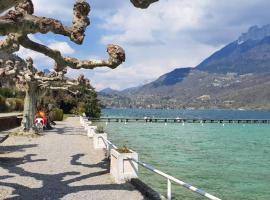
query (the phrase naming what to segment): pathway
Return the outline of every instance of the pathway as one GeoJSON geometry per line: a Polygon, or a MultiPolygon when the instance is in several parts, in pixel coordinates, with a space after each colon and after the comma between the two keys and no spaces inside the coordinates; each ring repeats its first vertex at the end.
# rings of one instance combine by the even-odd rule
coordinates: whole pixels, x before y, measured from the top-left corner
{"type": "Polygon", "coordinates": [[[142,195],[130,184],[114,184],[110,177],[108,163],[104,158],[104,152],[101,150],[93,150],[92,139],[86,138],[84,129],[80,126],[78,118],[68,118],[66,121],[57,123],[57,129],[48,132],[43,136],[35,138],[19,137],[9,137],[0,147],[0,199],[20,199],[35,200],[40,199],[44,200],[63,199],[116,200],[127,200],[144,199],[142,195]]]}

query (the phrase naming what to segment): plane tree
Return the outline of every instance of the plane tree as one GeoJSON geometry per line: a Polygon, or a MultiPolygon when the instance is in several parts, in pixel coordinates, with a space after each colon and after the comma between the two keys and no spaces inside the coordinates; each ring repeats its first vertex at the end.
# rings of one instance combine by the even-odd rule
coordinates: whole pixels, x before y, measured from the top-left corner
{"type": "MultiPolygon", "coordinates": [[[[1,82],[6,80],[17,85],[20,89],[25,91],[25,96],[24,111],[22,125],[25,130],[30,130],[33,126],[34,117],[36,110],[36,102],[40,91],[47,89],[57,90],[62,89],[69,90],[69,88],[77,84],[81,84],[82,81],[77,80],[77,83],[64,78],[67,68],[78,69],[93,69],[97,67],[104,67],[115,68],[125,61],[125,53],[121,46],[110,44],[106,47],[110,58],[103,60],[80,60],[76,58],[63,56],[60,51],[48,47],[31,40],[29,34],[41,33],[45,34],[50,32],[68,37],[74,42],[78,44],[82,44],[85,36],[85,31],[90,22],[88,15],[90,11],[90,6],[85,0],[77,0],[74,5],[73,10],[73,22],[71,27],[64,26],[59,20],[43,17],[33,15],[34,11],[34,7],[31,0],[24,0],[22,1],[1,1],[0,3],[5,2],[14,2],[14,9],[10,10],[5,14],[0,17],[0,35],[5,37],[0,42],[0,52],[3,56],[0,62],[0,72],[1,82]],[[33,66],[33,62],[31,58],[24,60],[12,55],[22,47],[44,54],[55,61],[54,72],[48,75],[39,71],[33,66]]],[[[10,5],[5,7],[9,9],[10,5]]]]}
{"type": "MultiPolygon", "coordinates": [[[[70,81],[64,75],[68,68],[75,69],[93,69],[97,67],[107,67],[114,69],[125,61],[125,51],[120,46],[112,44],[107,45],[108,59],[98,60],[82,60],[72,57],[65,57],[60,51],[34,41],[28,35],[39,33],[43,34],[52,33],[67,37],[73,42],[79,45],[84,42],[86,28],[91,24],[88,16],[91,9],[89,3],[85,0],[76,0],[73,9],[73,18],[71,27],[65,25],[60,21],[56,19],[34,15],[34,6],[32,0],[0,0],[0,30],[0,36],[4,37],[0,42],[0,54],[6,55],[1,57],[0,64],[0,74],[1,82],[5,80],[8,82],[16,84],[20,89],[25,91],[25,96],[23,120],[22,125],[25,130],[30,130],[32,127],[36,110],[36,104],[39,93],[46,89],[56,90],[60,89],[72,92],[70,88],[82,83],[82,80],[70,81]],[[21,46],[42,54],[54,60],[54,72],[48,75],[39,71],[33,66],[33,62],[31,58],[24,60],[13,54],[19,50],[21,46]]],[[[158,0],[130,0],[136,8],[146,8],[152,3],[158,0]]]]}
{"type": "Polygon", "coordinates": [[[24,61],[18,57],[17,57],[15,61],[13,56],[13,60],[6,60],[0,59],[0,77],[10,82],[10,85],[12,85],[20,90],[25,92],[24,107],[23,118],[21,128],[25,131],[32,131],[34,119],[36,112],[38,97],[43,96],[41,95],[49,90],[61,90],[66,91],[74,95],[78,95],[80,92],[79,88],[83,87],[86,90],[93,90],[89,80],[85,79],[84,76],[79,76],[77,80],[71,79],[64,76],[66,72],[64,70],[59,72],[53,71],[51,73],[47,74],[41,71],[38,71],[33,65],[33,61],[30,57],[24,61]]]}
{"type": "MultiPolygon", "coordinates": [[[[23,2],[25,0],[0,0],[0,13],[1,13],[14,6],[18,4],[19,3],[23,2]]],[[[158,1],[159,0],[130,0],[133,4],[135,7],[142,8],[146,8],[151,4],[158,1]]]]}

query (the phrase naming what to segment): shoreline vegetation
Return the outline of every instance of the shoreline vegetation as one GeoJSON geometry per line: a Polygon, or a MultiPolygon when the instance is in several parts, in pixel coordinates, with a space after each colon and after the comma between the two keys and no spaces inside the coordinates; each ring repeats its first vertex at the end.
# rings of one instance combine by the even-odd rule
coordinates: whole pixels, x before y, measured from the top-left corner
{"type": "Polygon", "coordinates": [[[270,108],[268,109],[259,109],[261,108],[255,109],[237,108],[197,108],[193,107],[183,108],[176,108],[164,107],[158,108],[140,107],[105,107],[102,109],[115,109],[126,110],[130,109],[147,110],[180,110],[193,111],[191,110],[198,111],[235,111],[252,112],[270,112],[270,108]]]}

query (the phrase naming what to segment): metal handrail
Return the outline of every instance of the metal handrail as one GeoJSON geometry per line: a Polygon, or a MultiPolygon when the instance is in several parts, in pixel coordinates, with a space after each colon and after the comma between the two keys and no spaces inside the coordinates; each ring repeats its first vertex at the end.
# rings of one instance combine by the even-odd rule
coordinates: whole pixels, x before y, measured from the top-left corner
{"type": "MultiPolygon", "coordinates": [[[[98,137],[103,139],[103,141],[104,141],[114,148],[114,149],[118,149],[119,148],[107,139],[102,136],[100,136],[98,137]]],[[[108,146],[107,144],[106,146],[108,146]]]]}
{"type": "MultiPolygon", "coordinates": [[[[171,182],[174,182],[194,192],[211,200],[221,200],[221,199],[210,194],[189,184],[182,181],[161,171],[148,164],[145,163],[130,157],[126,157],[131,160],[132,160],[140,165],[145,168],[167,179],[167,199],[170,200],[172,199],[171,192],[171,182]]],[[[102,136],[99,137],[109,144],[105,146],[111,146],[115,149],[117,149],[119,148],[107,139],[102,136]]],[[[108,149],[110,149],[109,147],[108,149]]]]}
{"type": "Polygon", "coordinates": [[[130,159],[147,169],[165,178],[167,178],[168,183],[167,186],[167,199],[171,200],[171,181],[172,181],[194,192],[202,196],[206,197],[211,200],[221,200],[221,199],[210,194],[189,184],[182,181],[161,171],[156,169],[152,166],[143,162],[140,161],[133,158],[128,158],[130,159]]]}

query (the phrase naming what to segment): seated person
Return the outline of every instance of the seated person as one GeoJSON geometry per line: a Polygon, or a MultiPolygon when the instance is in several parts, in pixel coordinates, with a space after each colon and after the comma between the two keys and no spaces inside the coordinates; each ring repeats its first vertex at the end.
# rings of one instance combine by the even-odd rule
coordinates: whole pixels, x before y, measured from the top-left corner
{"type": "Polygon", "coordinates": [[[47,117],[44,111],[41,110],[37,112],[36,117],[37,118],[42,118],[44,123],[44,126],[47,127],[48,121],[47,117]]]}

